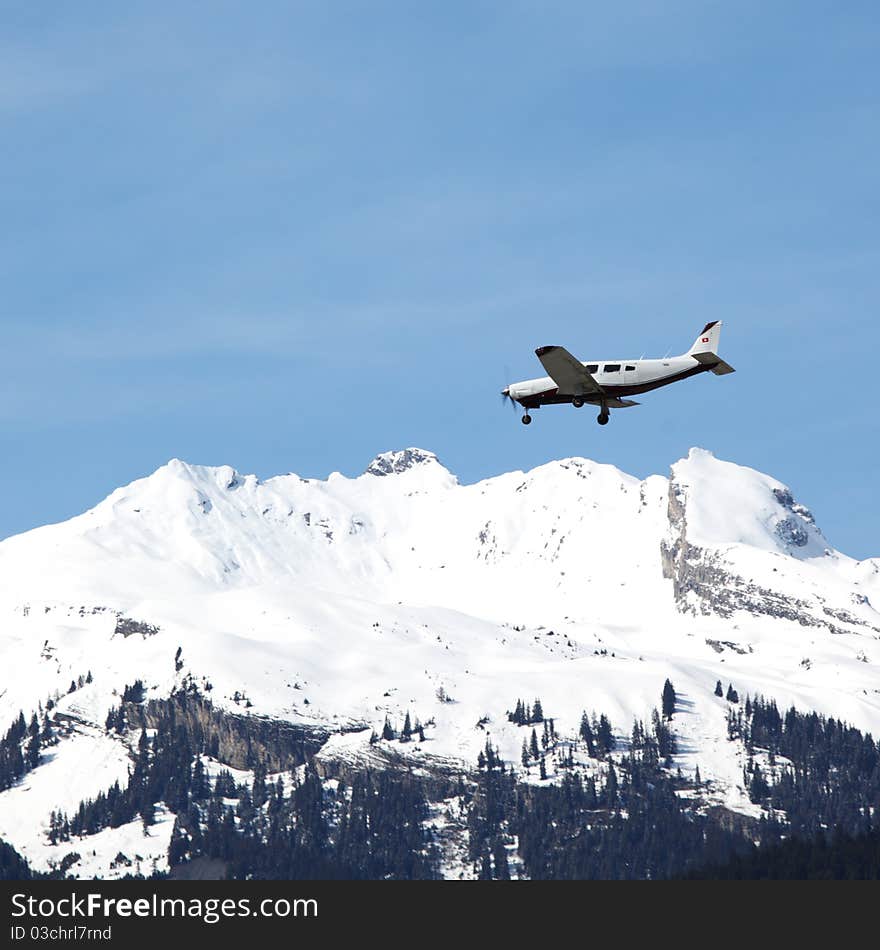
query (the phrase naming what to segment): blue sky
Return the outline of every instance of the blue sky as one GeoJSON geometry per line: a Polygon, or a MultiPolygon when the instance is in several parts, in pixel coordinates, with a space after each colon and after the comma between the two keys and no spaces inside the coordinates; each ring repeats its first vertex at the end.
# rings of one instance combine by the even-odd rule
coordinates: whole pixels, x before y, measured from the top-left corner
{"type": "Polygon", "coordinates": [[[661,472],[695,444],[789,482],[836,546],[858,557],[880,554],[876,371],[879,330],[880,9],[875,2],[481,2],[430,4],[371,2],[0,4],[0,212],[0,361],[1,537],[81,512],[113,489],[175,457],[257,473],[358,474],[379,451],[409,445],[431,448],[465,481],[574,454],[608,462],[639,476],[661,472]],[[683,352],[707,319],[725,320],[721,352],[739,371],[728,379],[705,376],[654,394],[601,430],[590,410],[544,409],[527,430],[499,403],[504,382],[541,374],[534,347],[559,342],[585,359],[683,352]]]}

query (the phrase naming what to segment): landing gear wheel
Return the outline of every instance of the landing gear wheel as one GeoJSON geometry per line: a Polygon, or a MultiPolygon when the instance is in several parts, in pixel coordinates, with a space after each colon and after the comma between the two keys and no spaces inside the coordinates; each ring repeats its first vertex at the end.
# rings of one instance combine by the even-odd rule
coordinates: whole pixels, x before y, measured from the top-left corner
{"type": "Polygon", "coordinates": [[[529,425],[532,420],[531,416],[527,413],[521,417],[521,421],[523,425],[529,425]]]}
{"type": "Polygon", "coordinates": [[[584,400],[579,398],[574,398],[572,401],[572,405],[576,408],[581,408],[584,404],[584,400]]]}
{"type": "Polygon", "coordinates": [[[610,415],[607,410],[603,410],[597,417],[597,421],[599,425],[607,425],[610,419],[610,415]]]}

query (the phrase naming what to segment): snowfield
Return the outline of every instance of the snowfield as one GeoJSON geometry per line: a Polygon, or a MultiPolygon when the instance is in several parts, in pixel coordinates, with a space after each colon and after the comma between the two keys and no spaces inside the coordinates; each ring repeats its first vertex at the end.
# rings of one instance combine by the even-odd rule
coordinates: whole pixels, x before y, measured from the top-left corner
{"type": "Polygon", "coordinates": [[[380,455],[358,479],[306,480],[292,474],[266,480],[174,460],[76,518],[0,542],[0,730],[52,699],[71,732],[20,785],[0,794],[0,833],[38,868],[47,868],[73,850],[82,856],[69,873],[102,876],[164,868],[173,817],[160,810],[147,838],[138,823],[53,848],[44,834],[52,809],[66,809],[126,778],[131,743],[104,734],[104,720],[127,684],[143,679],[149,697],[165,697],[188,677],[222,709],[323,727],[332,734],[319,755],[368,762],[386,743],[369,744],[387,719],[399,729],[407,713],[424,724],[424,742],[388,743],[418,765],[472,763],[488,739],[514,764],[531,729],[507,721],[517,701],[539,698],[560,735],[575,735],[583,710],[605,713],[624,740],[635,716],[648,721],[668,676],[679,695],[677,764],[687,774],[698,766],[718,801],[750,814],[755,810],[743,792],[741,750],[726,737],[727,702],[713,695],[715,683],[844,719],[875,734],[880,730],[880,560],[856,561],[835,550],[784,484],[696,449],[672,467],[670,477],[633,478],[611,466],[573,458],[463,486],[429,451],[411,449],[380,455]],[[121,852],[134,864],[111,866],[121,852]],[[92,681],[67,691],[90,672],[92,681]]]}

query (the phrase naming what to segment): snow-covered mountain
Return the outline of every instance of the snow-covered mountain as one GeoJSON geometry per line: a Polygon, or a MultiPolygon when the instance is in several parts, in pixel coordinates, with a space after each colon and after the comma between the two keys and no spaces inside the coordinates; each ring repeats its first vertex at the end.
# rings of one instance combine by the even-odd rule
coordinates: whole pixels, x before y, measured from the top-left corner
{"type": "MultiPolygon", "coordinates": [[[[634,717],[649,718],[668,676],[681,699],[676,763],[686,774],[698,765],[719,801],[738,811],[754,809],[743,794],[741,750],[726,737],[726,703],[714,695],[715,681],[848,720],[860,728],[880,732],[880,560],[856,561],[835,550],[788,488],[772,478],[695,448],[664,477],[634,478],[609,465],[572,458],[462,486],[431,452],[413,448],[379,455],[359,478],[304,479],[292,474],[261,481],[226,467],[200,467],[176,460],[116,492],[84,515],[0,542],[0,729],[52,699],[71,733],[18,785],[0,794],[0,834],[40,868],[59,857],[44,835],[51,809],[70,810],[128,773],[129,741],[105,733],[103,722],[127,685],[140,678],[153,699],[192,683],[218,707],[239,715],[295,723],[313,730],[326,762],[387,762],[384,743],[369,743],[387,719],[399,726],[407,713],[427,724],[424,740],[393,751],[424,771],[473,762],[488,737],[508,761],[517,762],[523,735],[506,714],[520,698],[540,697],[558,732],[575,734],[583,709],[604,712],[625,735],[634,717]]],[[[109,862],[119,851],[139,850],[146,871],[164,862],[172,818],[160,812],[149,841],[134,828],[105,829],[75,873],[112,875],[109,862]]]]}

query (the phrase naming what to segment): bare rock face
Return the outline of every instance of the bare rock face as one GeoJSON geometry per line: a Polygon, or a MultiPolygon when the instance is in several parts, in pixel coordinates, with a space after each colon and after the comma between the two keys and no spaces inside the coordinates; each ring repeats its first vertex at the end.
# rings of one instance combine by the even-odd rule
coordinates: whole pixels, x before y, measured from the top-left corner
{"type": "Polygon", "coordinates": [[[374,459],[366,469],[366,473],[377,476],[385,476],[403,473],[421,465],[430,464],[439,464],[437,457],[434,453],[417,448],[405,449],[381,454],[374,459]]]}
{"type": "Polygon", "coordinates": [[[283,771],[303,763],[308,756],[317,752],[330,734],[327,730],[301,726],[282,721],[253,716],[235,715],[215,707],[203,696],[178,692],[165,699],[152,699],[145,703],[125,702],[126,719],[135,728],[157,729],[183,722],[198,741],[217,760],[236,769],[249,769],[259,760],[270,771],[283,771]]]}
{"type": "Polygon", "coordinates": [[[115,635],[120,635],[126,638],[133,635],[138,634],[145,638],[155,635],[161,631],[158,626],[123,616],[118,614],[115,630],[115,635]]]}
{"type": "Polygon", "coordinates": [[[723,563],[712,551],[689,543],[687,529],[687,490],[671,478],[669,484],[667,515],[670,529],[668,538],[661,542],[661,561],[664,578],[673,580],[673,591],[677,607],[681,613],[702,614],[716,613],[721,616],[730,616],[737,607],[736,599],[732,597],[729,588],[735,579],[724,568],[723,563]]]}
{"type": "Polygon", "coordinates": [[[809,534],[806,525],[815,526],[815,520],[810,510],[795,501],[790,491],[782,488],[775,488],[771,490],[778,503],[792,514],[788,517],[784,518],[777,523],[775,530],[778,537],[785,544],[797,547],[805,547],[809,542],[809,534]]]}
{"type": "MultiPolygon", "coordinates": [[[[783,589],[776,589],[743,576],[729,552],[731,545],[721,546],[698,545],[690,542],[688,528],[688,493],[695,489],[679,484],[673,476],[669,483],[667,514],[669,529],[667,538],[660,542],[663,576],[673,581],[673,594],[677,608],[681,613],[695,615],[715,615],[729,619],[736,611],[744,611],[754,616],[763,616],[793,621],[805,627],[823,627],[836,634],[855,633],[880,634],[880,627],[844,607],[827,604],[821,596],[794,596],[783,589]]],[[[810,542],[807,526],[815,524],[811,511],[795,502],[788,489],[772,489],[773,498],[791,514],[776,521],[773,531],[785,549],[802,549],[810,542]]],[[[850,605],[869,606],[867,599],[850,595],[850,605]]],[[[762,572],[762,578],[773,577],[772,572],[762,572]]],[[[769,553],[766,558],[779,556],[769,553]]]]}

